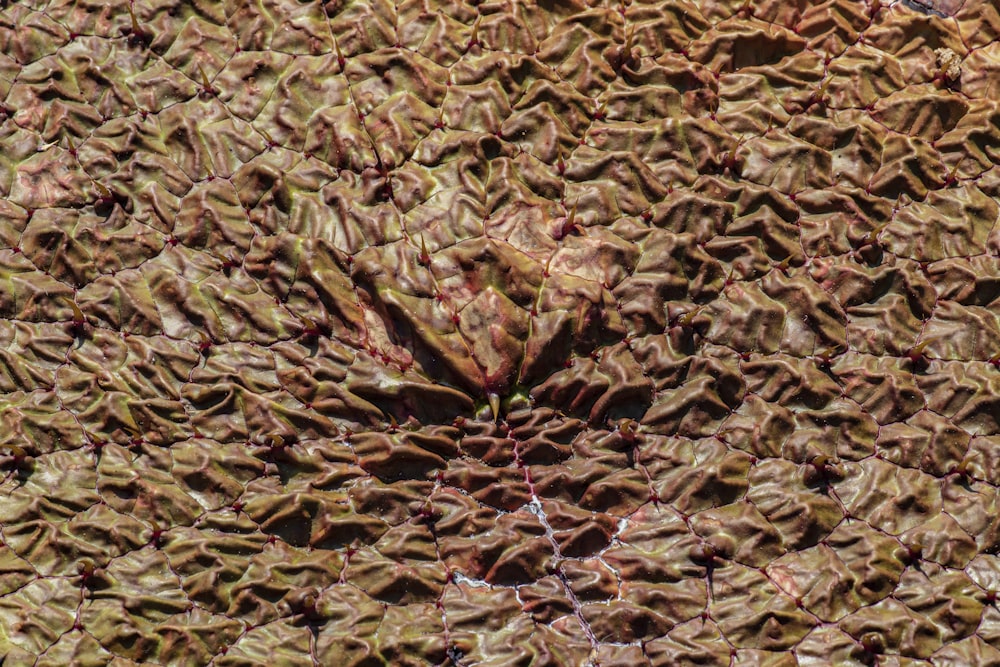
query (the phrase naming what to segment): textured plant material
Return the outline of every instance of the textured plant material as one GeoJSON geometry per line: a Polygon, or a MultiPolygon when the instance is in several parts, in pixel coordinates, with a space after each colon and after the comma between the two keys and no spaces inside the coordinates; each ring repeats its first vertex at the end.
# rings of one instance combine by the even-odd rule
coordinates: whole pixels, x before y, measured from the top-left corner
{"type": "Polygon", "coordinates": [[[0,652],[8,665],[586,665],[1000,664],[998,462],[1000,458],[1000,13],[980,0],[552,3],[217,2],[54,3],[0,2],[0,496],[0,652]]]}

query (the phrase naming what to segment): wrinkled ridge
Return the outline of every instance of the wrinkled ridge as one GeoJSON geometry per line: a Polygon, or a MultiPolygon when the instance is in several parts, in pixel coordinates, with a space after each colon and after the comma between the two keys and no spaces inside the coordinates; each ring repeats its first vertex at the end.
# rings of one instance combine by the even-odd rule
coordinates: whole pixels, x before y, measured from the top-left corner
{"type": "Polygon", "coordinates": [[[431,0],[74,3],[0,0],[0,640],[0,658],[10,665],[360,665],[1000,665],[1000,500],[1000,10],[982,0],[436,2],[431,0]]]}

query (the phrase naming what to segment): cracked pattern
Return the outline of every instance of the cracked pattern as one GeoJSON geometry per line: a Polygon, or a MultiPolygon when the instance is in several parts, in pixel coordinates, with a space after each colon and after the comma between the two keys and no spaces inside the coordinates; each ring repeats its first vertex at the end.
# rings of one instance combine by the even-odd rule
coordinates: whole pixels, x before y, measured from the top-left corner
{"type": "Polygon", "coordinates": [[[0,586],[0,653],[10,665],[736,665],[1000,665],[1000,471],[1000,14],[994,2],[972,0],[438,2],[429,0],[207,2],[0,1],[0,586]]]}

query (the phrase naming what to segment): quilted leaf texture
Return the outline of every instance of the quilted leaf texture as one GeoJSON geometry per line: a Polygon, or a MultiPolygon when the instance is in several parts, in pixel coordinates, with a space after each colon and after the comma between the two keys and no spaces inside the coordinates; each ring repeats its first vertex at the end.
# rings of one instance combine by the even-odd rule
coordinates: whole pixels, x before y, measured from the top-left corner
{"type": "Polygon", "coordinates": [[[1000,665],[1000,122],[1000,11],[988,0],[589,0],[491,3],[415,0],[71,2],[0,1],[0,620],[3,665],[357,665],[1000,665]]]}

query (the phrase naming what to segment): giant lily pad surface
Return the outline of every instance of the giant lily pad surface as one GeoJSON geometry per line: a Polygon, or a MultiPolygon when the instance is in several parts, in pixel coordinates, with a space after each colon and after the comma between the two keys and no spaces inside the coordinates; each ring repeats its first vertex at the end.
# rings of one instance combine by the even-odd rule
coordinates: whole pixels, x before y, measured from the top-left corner
{"type": "Polygon", "coordinates": [[[325,665],[1000,665],[1000,467],[1000,12],[987,0],[692,1],[200,0],[0,1],[0,652],[7,665],[325,665]]]}

